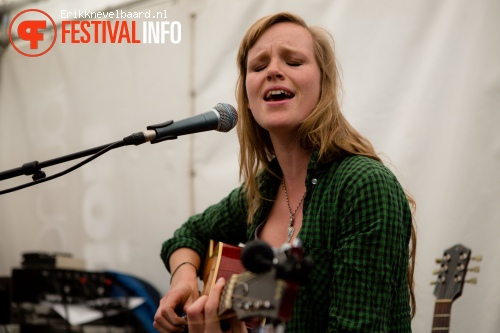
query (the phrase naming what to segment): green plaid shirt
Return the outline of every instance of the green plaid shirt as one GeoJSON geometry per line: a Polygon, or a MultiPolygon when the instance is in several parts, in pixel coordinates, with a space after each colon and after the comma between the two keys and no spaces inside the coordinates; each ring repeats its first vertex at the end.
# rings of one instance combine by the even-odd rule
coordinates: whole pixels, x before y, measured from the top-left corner
{"type": "MultiPolygon", "coordinates": [[[[313,265],[309,284],[301,287],[294,305],[292,318],[286,325],[286,333],[337,332],[411,332],[409,297],[407,282],[407,269],[409,261],[409,244],[412,220],[410,208],[404,192],[396,178],[387,167],[372,159],[357,155],[346,156],[327,163],[318,163],[316,151],[311,158],[306,179],[307,194],[304,202],[302,226],[297,237],[302,240],[305,254],[312,257],[313,265]]],[[[161,256],[168,270],[168,259],[172,252],[181,247],[193,248],[204,259],[207,245],[212,238],[230,244],[245,243],[252,238],[257,224],[265,220],[273,203],[264,199],[252,225],[246,225],[247,204],[242,187],[234,190],[224,199],[201,213],[190,218],[162,247],[161,256]]],[[[264,171],[259,177],[260,190],[265,198],[275,198],[281,180],[264,171]]],[[[269,165],[280,176],[281,170],[276,160],[269,165]]]]}

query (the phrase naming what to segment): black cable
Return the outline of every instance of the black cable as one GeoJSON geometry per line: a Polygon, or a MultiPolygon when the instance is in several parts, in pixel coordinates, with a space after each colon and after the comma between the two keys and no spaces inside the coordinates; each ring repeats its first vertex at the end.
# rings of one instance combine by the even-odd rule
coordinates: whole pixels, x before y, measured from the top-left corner
{"type": "Polygon", "coordinates": [[[114,143],[101,150],[95,154],[86,159],[79,163],[69,168],[51,176],[44,178],[8,189],[0,191],[0,195],[6,194],[12,192],[41,183],[54,179],[69,173],[75,170],[91,161],[107,152],[112,149],[120,147],[126,144],[124,141],[118,141],[114,143]]]}

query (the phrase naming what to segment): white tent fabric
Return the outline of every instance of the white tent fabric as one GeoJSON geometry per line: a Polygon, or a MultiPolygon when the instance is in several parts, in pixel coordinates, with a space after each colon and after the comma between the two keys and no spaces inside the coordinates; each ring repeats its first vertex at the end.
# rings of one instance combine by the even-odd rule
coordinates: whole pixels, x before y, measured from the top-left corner
{"type": "MultiPolygon", "coordinates": [[[[249,25],[262,16],[282,10],[290,10],[303,16],[309,23],[327,28],[334,37],[344,85],[343,105],[346,116],[359,131],[369,138],[417,202],[418,247],[416,273],[417,315],[413,321],[414,332],[430,332],[435,299],[430,281],[434,280],[435,258],[452,245],[461,243],[484,257],[479,275],[470,271],[466,278],[477,277],[478,285],[465,285],[462,296],[453,303],[451,332],[500,332],[500,286],[498,281],[500,249],[497,245],[500,216],[500,134],[500,2],[495,0],[401,1],[338,0],[292,1],[219,0],[144,2],[126,10],[166,11],[170,20],[182,23],[182,41],[178,44],[56,44],[47,54],[36,58],[23,57],[10,46],[0,57],[0,173],[34,160],[43,161],[119,140],[150,125],[171,119],[178,120],[209,110],[218,102],[235,103],[234,88],[236,77],[235,57],[239,41],[249,25]]],[[[12,268],[19,267],[22,253],[31,251],[68,252],[85,259],[89,270],[112,269],[136,275],[149,281],[163,292],[167,292],[169,276],[158,256],[161,244],[190,215],[219,200],[238,184],[238,145],[235,131],[224,134],[213,131],[184,137],[153,145],[132,146],[114,150],[62,178],[5,195],[0,197],[0,276],[9,275],[12,268]]],[[[0,181],[0,190],[31,181],[28,177],[0,181]]],[[[49,176],[71,165],[77,161],[45,169],[49,176]]],[[[58,16],[61,8],[45,8],[52,16],[58,16]]]]}

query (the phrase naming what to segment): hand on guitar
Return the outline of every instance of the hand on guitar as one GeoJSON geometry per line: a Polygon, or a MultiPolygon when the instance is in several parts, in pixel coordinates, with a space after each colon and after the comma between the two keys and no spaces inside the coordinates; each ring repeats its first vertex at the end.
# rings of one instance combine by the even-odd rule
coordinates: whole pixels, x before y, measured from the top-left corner
{"type": "Polygon", "coordinates": [[[197,298],[199,294],[197,281],[195,280],[195,286],[189,286],[191,285],[183,280],[170,289],[170,291],[160,300],[160,304],[155,316],[153,325],[156,330],[161,333],[165,333],[184,332],[187,325],[187,322],[185,318],[179,316],[177,312],[181,312],[177,309],[185,309],[191,305],[197,298]]]}
{"type": "MultiPolygon", "coordinates": [[[[220,278],[212,288],[209,296],[205,295],[202,296],[191,305],[187,309],[188,327],[189,333],[217,333],[222,332],[220,319],[217,314],[219,306],[220,298],[225,282],[224,278],[220,278]]],[[[246,333],[247,331],[244,321],[239,321],[234,315],[233,318],[223,322],[227,325],[229,330],[225,330],[224,332],[237,333],[246,333]]]]}
{"type": "MultiPolygon", "coordinates": [[[[171,267],[177,267],[175,274],[172,275],[172,279],[168,293],[160,300],[159,307],[155,315],[154,320],[153,327],[161,333],[165,333],[184,332],[187,326],[187,320],[183,317],[181,317],[181,313],[186,313],[187,308],[195,302],[199,296],[199,289],[196,269],[197,265],[183,264],[176,263],[171,267]]],[[[196,262],[192,257],[190,262],[196,262]]]]}
{"type": "Polygon", "coordinates": [[[291,316],[292,304],[296,297],[299,284],[305,281],[311,266],[309,258],[304,258],[301,246],[288,246],[279,253],[280,258],[275,258],[275,254],[269,245],[255,241],[248,244],[243,252],[241,247],[233,246],[220,242],[216,244],[212,242],[206,259],[202,276],[204,284],[203,296],[199,297],[197,274],[200,261],[196,253],[187,248],[179,249],[170,257],[170,267],[176,267],[172,273],[171,289],[161,301],[153,325],[160,333],[183,332],[188,328],[190,333],[203,332],[226,332],[239,333],[247,332],[246,327],[254,327],[266,322],[276,326],[287,321],[291,316]],[[187,314],[187,320],[179,315],[182,311],[187,314]],[[244,270],[242,263],[249,269],[244,270]],[[228,282],[224,289],[226,278],[228,282]]]}

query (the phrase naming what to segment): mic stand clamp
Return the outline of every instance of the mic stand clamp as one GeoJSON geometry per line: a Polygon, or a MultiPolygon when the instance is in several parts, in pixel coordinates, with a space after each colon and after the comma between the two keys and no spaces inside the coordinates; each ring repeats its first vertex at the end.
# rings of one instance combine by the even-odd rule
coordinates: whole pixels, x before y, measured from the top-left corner
{"type": "Polygon", "coordinates": [[[24,174],[25,175],[33,175],[32,177],[33,181],[34,181],[45,178],[46,176],[45,172],[41,170],[40,166],[38,161],[34,161],[32,162],[26,163],[22,165],[21,170],[24,174]]]}
{"type": "MultiPolygon", "coordinates": [[[[174,121],[173,120],[169,120],[167,121],[159,124],[147,126],[147,130],[153,130],[157,133],[156,129],[166,127],[174,123],[174,121]]],[[[153,144],[168,140],[172,140],[177,139],[177,136],[168,136],[161,138],[152,140],[151,143],[152,144],[153,144]]]]}

